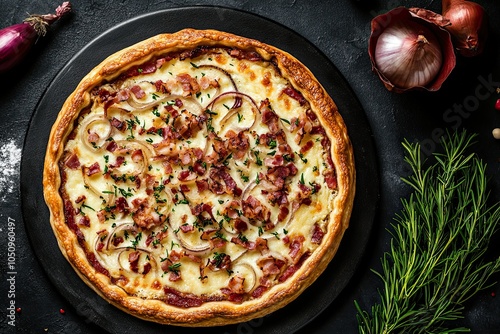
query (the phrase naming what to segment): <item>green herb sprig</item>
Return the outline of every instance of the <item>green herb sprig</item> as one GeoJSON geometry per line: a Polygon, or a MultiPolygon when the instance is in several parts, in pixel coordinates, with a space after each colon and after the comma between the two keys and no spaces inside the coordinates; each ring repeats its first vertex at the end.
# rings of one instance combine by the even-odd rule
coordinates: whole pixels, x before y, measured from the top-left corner
{"type": "Polygon", "coordinates": [[[380,303],[372,306],[371,313],[362,310],[359,304],[355,302],[360,333],[380,334],[385,333],[446,333],[469,332],[467,328],[453,328],[453,321],[463,317],[464,303],[478,292],[490,286],[489,278],[495,273],[500,271],[500,257],[489,261],[485,257],[491,237],[499,227],[500,215],[500,203],[489,203],[487,186],[486,165],[476,155],[467,153],[476,136],[463,131],[450,133],[442,140],[443,153],[434,153],[435,163],[428,165],[421,159],[420,144],[402,143],[408,155],[404,158],[412,170],[412,175],[402,180],[412,187],[413,192],[408,199],[402,199],[402,212],[396,216],[390,232],[392,236],[390,250],[381,258],[382,272],[375,272],[383,282],[383,289],[379,290],[380,303]]]}

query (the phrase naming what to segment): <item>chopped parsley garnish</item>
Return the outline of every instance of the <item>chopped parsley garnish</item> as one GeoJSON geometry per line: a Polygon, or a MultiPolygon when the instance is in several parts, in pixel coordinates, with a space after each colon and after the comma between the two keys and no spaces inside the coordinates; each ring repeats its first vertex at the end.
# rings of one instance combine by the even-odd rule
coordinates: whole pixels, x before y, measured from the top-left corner
{"type": "Polygon", "coordinates": [[[178,274],[179,270],[180,266],[181,268],[181,263],[175,263],[173,264],[168,266],[168,270],[177,274],[178,274]]]}
{"type": "Polygon", "coordinates": [[[261,152],[257,151],[253,151],[254,154],[256,158],[256,163],[258,166],[262,166],[263,163],[260,157],[259,158],[259,153],[261,152]]]}

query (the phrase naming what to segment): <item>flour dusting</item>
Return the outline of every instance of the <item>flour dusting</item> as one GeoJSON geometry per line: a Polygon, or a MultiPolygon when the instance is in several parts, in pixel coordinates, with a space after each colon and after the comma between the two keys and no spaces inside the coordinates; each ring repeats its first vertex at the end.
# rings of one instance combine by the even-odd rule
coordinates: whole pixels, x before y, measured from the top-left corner
{"type": "Polygon", "coordinates": [[[5,142],[1,143],[0,152],[0,203],[4,202],[15,190],[19,182],[21,153],[22,149],[13,138],[5,142]]]}

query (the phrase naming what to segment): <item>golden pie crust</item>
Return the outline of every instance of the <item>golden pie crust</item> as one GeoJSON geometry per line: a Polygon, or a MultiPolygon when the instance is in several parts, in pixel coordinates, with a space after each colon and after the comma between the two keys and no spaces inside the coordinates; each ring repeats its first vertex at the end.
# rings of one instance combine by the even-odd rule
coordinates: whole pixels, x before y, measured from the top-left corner
{"type": "MultiPolygon", "coordinates": [[[[50,222],[62,252],[78,274],[89,286],[110,303],[130,314],[143,319],[165,324],[184,326],[217,326],[241,322],[266,315],[285,306],[301,294],[324,271],[336,252],[343,235],[348,226],[353,203],[355,186],[355,172],[352,148],[344,122],[334,102],[314,76],[305,66],[291,55],[277,48],[258,41],[215,30],[202,30],[186,29],[175,33],[158,35],[111,55],[85,76],[63,105],[51,131],[45,159],[43,183],[45,199],[50,211],[50,222]],[[276,73],[301,95],[323,129],[322,135],[328,139],[330,149],[319,158],[311,156],[310,160],[323,158],[330,154],[332,167],[323,162],[323,167],[307,165],[295,152],[294,164],[301,165],[293,182],[288,182],[289,192],[293,194],[299,183],[307,185],[302,178],[307,168],[322,169],[334,168],[335,184],[329,194],[319,198],[312,197],[303,207],[306,211],[308,206],[329,207],[324,220],[320,222],[322,230],[310,253],[297,264],[297,260],[286,264],[277,276],[296,264],[291,276],[272,284],[268,288],[252,297],[250,291],[240,290],[240,299],[231,299],[232,291],[225,289],[220,298],[206,299],[196,305],[169,303],[166,296],[169,291],[162,286],[158,289],[160,297],[148,298],[136,293],[128,293],[135,288],[122,285],[104,271],[96,269],[95,260],[90,239],[86,249],[82,248],[82,239],[68,223],[83,218],[83,208],[75,204],[70,219],[64,198],[72,197],[71,192],[63,189],[66,173],[72,173],[65,163],[68,156],[66,145],[74,138],[79,118],[87,112],[95,95],[95,88],[117,80],[130,69],[167,55],[198,49],[236,50],[234,62],[251,61],[238,59],[239,52],[256,55],[277,69],[276,73]]],[[[276,227],[265,233],[273,233],[286,244],[283,256],[289,257],[293,247],[285,228],[276,227]]],[[[287,223],[287,229],[295,231],[294,227],[305,223],[304,215],[294,215],[287,223]]],[[[330,191],[321,174],[316,173],[323,192],[330,191]]],[[[293,119],[293,111],[284,111],[289,113],[286,120],[281,113],[283,127],[293,119]]],[[[132,281],[139,283],[142,269],[130,276],[132,281]]],[[[124,261],[132,263],[131,253],[136,250],[129,247],[124,261]]],[[[238,198],[241,192],[223,194],[226,203],[228,197],[238,198]]],[[[92,222],[92,226],[99,224],[109,229],[110,222],[92,222]]],[[[307,241],[313,238],[314,231],[302,235],[307,241]]],[[[139,229],[145,237],[150,226],[143,226],[139,229]]],[[[174,236],[183,232],[170,229],[169,233],[174,236]]],[[[172,250],[169,245],[159,245],[167,252],[172,250]]],[[[252,291],[263,281],[260,276],[260,283],[253,282],[252,291]]],[[[285,98],[295,103],[293,94],[285,98]]],[[[173,299],[182,301],[174,291],[173,299]]],[[[184,290],[182,296],[189,297],[188,290],[184,290]]],[[[78,229],[84,232],[85,226],[79,225],[78,229]]],[[[259,256],[259,250],[249,250],[259,256]]],[[[232,117],[231,122],[236,123],[238,118],[232,117]]],[[[230,255],[232,247],[224,250],[230,255]]],[[[263,233],[264,229],[259,228],[259,237],[263,233]]],[[[228,277],[236,274],[228,270],[228,277]]],[[[95,209],[85,211],[94,214],[95,209]]],[[[278,242],[268,238],[269,243],[278,242]]],[[[257,78],[255,82],[261,82],[262,78],[257,78]]],[[[183,272],[183,279],[189,279],[183,272]]]]}

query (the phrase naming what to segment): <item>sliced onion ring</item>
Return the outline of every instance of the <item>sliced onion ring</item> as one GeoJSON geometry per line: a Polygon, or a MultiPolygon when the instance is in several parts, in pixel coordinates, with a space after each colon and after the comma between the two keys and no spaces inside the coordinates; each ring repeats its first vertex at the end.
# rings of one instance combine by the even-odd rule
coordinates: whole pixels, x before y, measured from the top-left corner
{"type": "Polygon", "coordinates": [[[129,140],[117,140],[116,143],[118,146],[117,150],[124,149],[129,152],[133,150],[141,150],[143,154],[142,164],[142,168],[139,172],[140,175],[145,175],[148,170],[149,163],[156,154],[151,146],[147,143],[146,143],[133,139],[129,140]]]}
{"type": "Polygon", "coordinates": [[[257,274],[254,268],[250,264],[243,262],[234,263],[233,259],[232,269],[235,273],[236,272],[238,267],[243,268],[244,268],[251,273],[250,277],[249,278],[246,274],[244,277],[245,279],[245,283],[248,283],[247,279],[250,279],[250,282],[247,284],[243,284],[248,286],[249,287],[245,288],[245,292],[248,293],[252,292],[257,286],[257,282],[258,282],[257,278],[257,274]]]}
{"type": "Polygon", "coordinates": [[[83,166],[82,167],[82,172],[83,182],[85,186],[97,196],[100,198],[103,197],[106,202],[107,205],[112,205],[114,201],[115,196],[114,193],[112,186],[106,182],[107,188],[105,189],[97,189],[94,185],[86,171],[87,167],[83,166]]]}
{"type": "MultiPolygon", "coordinates": [[[[152,264],[152,269],[149,273],[153,272],[158,275],[158,271],[159,267],[155,258],[151,253],[149,250],[142,248],[138,247],[134,248],[128,247],[117,247],[116,250],[121,250],[118,254],[117,259],[120,266],[122,268],[130,272],[129,267],[130,266],[125,266],[121,263],[125,261],[121,258],[124,257],[121,255],[137,251],[141,253],[144,253],[148,255],[148,263],[152,264]]],[[[128,256],[125,262],[129,265],[128,256]]],[[[144,274],[139,271],[138,274],[144,274]]]]}
{"type": "MultiPolygon", "coordinates": [[[[221,94],[216,97],[207,107],[207,109],[214,110],[215,104],[223,98],[230,96],[238,97],[245,99],[250,102],[252,112],[254,116],[253,120],[250,126],[243,128],[235,127],[235,130],[240,131],[247,131],[254,127],[255,123],[256,125],[257,116],[260,112],[259,108],[253,98],[247,94],[236,91],[230,91],[221,94]]],[[[238,112],[238,108],[231,108],[223,117],[219,122],[222,128],[227,121],[238,112]]]]}
{"type": "Polygon", "coordinates": [[[90,115],[86,116],[80,126],[80,129],[78,134],[81,142],[91,151],[97,151],[101,149],[107,138],[111,135],[112,127],[109,121],[103,115],[93,114],[95,115],[90,115]],[[104,136],[99,136],[101,142],[92,144],[88,139],[90,132],[90,128],[98,123],[106,124],[107,130],[104,136]]]}

